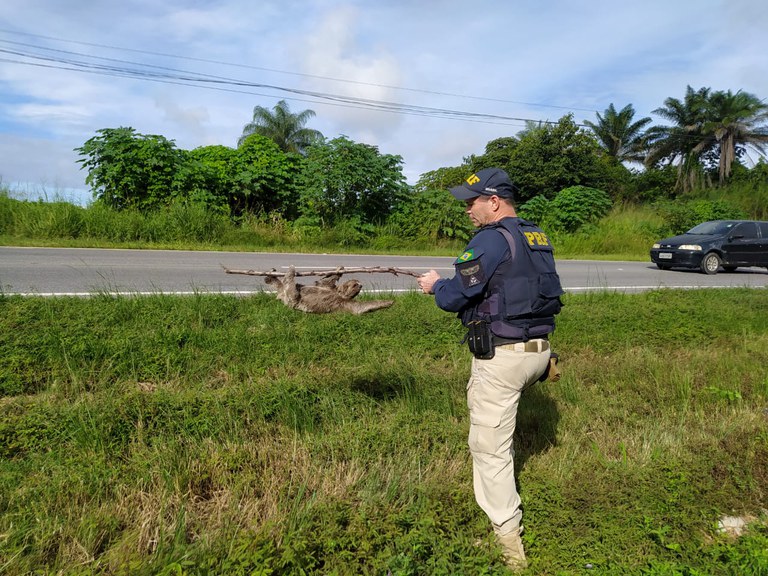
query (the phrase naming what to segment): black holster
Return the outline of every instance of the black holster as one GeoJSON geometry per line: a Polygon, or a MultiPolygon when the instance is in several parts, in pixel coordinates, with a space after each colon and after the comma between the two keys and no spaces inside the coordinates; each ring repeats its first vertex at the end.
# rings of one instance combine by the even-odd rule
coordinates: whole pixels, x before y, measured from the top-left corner
{"type": "Polygon", "coordinates": [[[468,330],[466,338],[470,351],[477,359],[490,359],[494,357],[495,352],[492,333],[488,322],[481,320],[476,320],[468,323],[467,328],[468,330]]]}

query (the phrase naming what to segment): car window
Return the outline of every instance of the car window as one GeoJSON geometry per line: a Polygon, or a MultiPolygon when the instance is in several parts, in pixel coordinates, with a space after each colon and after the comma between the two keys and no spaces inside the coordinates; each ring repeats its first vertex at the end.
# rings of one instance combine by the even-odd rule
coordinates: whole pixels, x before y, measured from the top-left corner
{"type": "Polygon", "coordinates": [[[696,234],[707,235],[724,234],[730,231],[737,223],[730,221],[712,221],[710,222],[705,222],[694,227],[687,231],[688,234],[696,234]]]}
{"type": "Polygon", "coordinates": [[[757,238],[757,224],[754,222],[745,222],[747,223],[742,223],[735,227],[730,235],[738,235],[742,236],[746,239],[753,238],[757,238]]]}
{"type": "Polygon", "coordinates": [[[767,239],[768,239],[768,222],[759,222],[758,225],[760,229],[762,237],[762,238],[767,239]]]}

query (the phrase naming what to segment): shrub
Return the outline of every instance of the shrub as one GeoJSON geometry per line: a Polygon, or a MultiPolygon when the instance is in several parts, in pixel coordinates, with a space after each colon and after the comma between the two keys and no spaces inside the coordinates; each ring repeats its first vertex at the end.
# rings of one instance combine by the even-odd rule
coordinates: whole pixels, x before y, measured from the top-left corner
{"type": "Polygon", "coordinates": [[[347,247],[364,245],[371,239],[376,227],[372,224],[363,222],[359,216],[354,217],[338,220],[331,229],[326,229],[322,239],[329,244],[343,246],[347,247]]]}
{"type": "Polygon", "coordinates": [[[746,217],[743,211],[726,201],[720,200],[707,200],[699,199],[685,202],[679,201],[671,201],[659,202],[655,206],[668,228],[670,234],[679,234],[683,233],[699,223],[711,220],[730,219],[741,219],[746,217]]]}
{"type": "Polygon", "coordinates": [[[612,205],[610,198],[606,192],[593,188],[582,186],[573,186],[560,191],[551,204],[556,227],[571,232],[575,231],[585,224],[595,222],[607,214],[612,205]]]}
{"type": "Polygon", "coordinates": [[[0,234],[8,234],[12,232],[14,220],[13,209],[17,202],[10,198],[9,191],[5,188],[0,186],[0,234]]]}
{"type": "Polygon", "coordinates": [[[631,182],[634,189],[632,197],[627,199],[641,203],[658,201],[672,197],[677,179],[677,171],[675,166],[666,166],[659,169],[637,171],[633,172],[631,182]]]}
{"type": "Polygon", "coordinates": [[[440,189],[427,189],[412,194],[401,201],[394,214],[389,218],[388,222],[400,230],[403,235],[409,238],[417,238],[433,240],[442,239],[452,239],[467,240],[473,227],[466,215],[464,204],[455,200],[448,190],[440,189]]]}
{"type": "Polygon", "coordinates": [[[543,195],[538,195],[519,207],[518,214],[523,218],[536,223],[546,228],[546,219],[551,210],[550,206],[551,202],[543,195]]]}

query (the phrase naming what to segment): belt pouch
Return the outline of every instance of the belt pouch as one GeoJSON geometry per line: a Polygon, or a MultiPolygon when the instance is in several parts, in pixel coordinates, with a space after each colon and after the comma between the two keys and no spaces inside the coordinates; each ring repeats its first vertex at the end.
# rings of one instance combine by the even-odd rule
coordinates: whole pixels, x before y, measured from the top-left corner
{"type": "Polygon", "coordinates": [[[467,340],[469,349],[476,358],[481,359],[490,359],[494,357],[495,351],[492,339],[492,335],[489,324],[486,321],[478,320],[469,322],[468,327],[467,340]]]}
{"type": "Polygon", "coordinates": [[[559,356],[557,353],[551,352],[549,362],[547,367],[544,372],[538,380],[538,382],[543,382],[549,379],[551,382],[555,382],[560,381],[561,373],[558,367],[559,360],[559,356]]]}

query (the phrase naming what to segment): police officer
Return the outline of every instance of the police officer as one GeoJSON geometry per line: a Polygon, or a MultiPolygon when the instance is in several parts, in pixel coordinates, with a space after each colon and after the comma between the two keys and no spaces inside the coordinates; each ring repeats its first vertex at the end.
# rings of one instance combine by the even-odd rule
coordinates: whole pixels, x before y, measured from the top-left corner
{"type": "Polygon", "coordinates": [[[423,293],[434,294],[436,303],[441,309],[456,313],[468,330],[468,343],[474,356],[467,391],[467,400],[470,417],[469,447],[473,458],[473,484],[477,502],[488,516],[503,550],[507,565],[515,571],[525,568],[527,563],[520,535],[522,531],[520,501],[515,485],[513,437],[519,400],[523,390],[541,378],[549,366],[550,346],[547,337],[555,328],[555,316],[560,310],[563,291],[555,267],[552,245],[542,230],[517,216],[514,204],[514,187],[504,170],[489,168],[469,176],[461,186],[451,189],[452,196],[466,202],[466,213],[479,229],[455,263],[455,276],[444,280],[434,269],[417,278],[423,293]]]}

